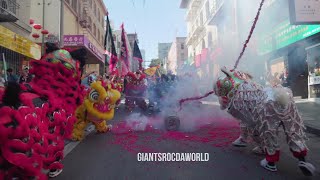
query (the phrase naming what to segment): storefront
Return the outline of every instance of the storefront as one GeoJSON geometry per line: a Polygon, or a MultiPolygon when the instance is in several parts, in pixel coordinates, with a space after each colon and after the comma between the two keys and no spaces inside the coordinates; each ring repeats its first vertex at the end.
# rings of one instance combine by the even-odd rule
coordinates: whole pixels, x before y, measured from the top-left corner
{"type": "Polygon", "coordinates": [[[93,71],[95,71],[99,73],[99,74],[103,73],[104,66],[105,60],[103,53],[104,52],[100,52],[86,36],[82,35],[65,35],[64,38],[64,43],[65,47],[74,48],[74,49],[81,48],[83,47],[87,49],[88,53],[87,54],[86,67],[85,71],[89,71],[86,73],[93,71]]]}
{"type": "Polygon", "coordinates": [[[313,46],[306,48],[307,54],[308,70],[309,74],[308,79],[308,97],[311,99],[320,100],[320,43],[313,46]]]}
{"type": "Polygon", "coordinates": [[[35,43],[28,39],[15,33],[8,29],[0,25],[0,65],[1,75],[3,75],[5,71],[5,69],[10,68],[14,69],[13,70],[14,74],[19,74],[24,66],[29,66],[29,60],[35,59],[38,60],[41,58],[41,47],[35,43]]]}
{"type": "Polygon", "coordinates": [[[263,33],[260,37],[258,48],[258,54],[266,61],[266,65],[267,71],[281,80],[282,82],[287,84],[292,90],[295,96],[301,96],[302,98],[306,98],[310,97],[310,89],[308,83],[308,72],[313,68],[308,68],[307,59],[315,59],[316,55],[316,49],[310,48],[312,47],[317,48],[313,46],[320,42],[320,25],[291,25],[289,20],[285,20],[272,28],[272,31],[268,31],[267,33],[263,33]],[[309,54],[307,57],[307,53],[309,54]]]}

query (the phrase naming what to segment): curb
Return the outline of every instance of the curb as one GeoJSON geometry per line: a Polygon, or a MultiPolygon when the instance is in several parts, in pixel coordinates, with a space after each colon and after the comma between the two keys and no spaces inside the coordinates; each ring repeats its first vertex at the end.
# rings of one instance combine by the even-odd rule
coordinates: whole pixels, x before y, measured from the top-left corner
{"type": "MultiPolygon", "coordinates": [[[[71,141],[67,143],[66,142],[64,149],[64,158],[78,145],[82,142],[80,141],[71,141]]],[[[84,139],[95,130],[95,129],[94,125],[90,125],[86,128],[85,132],[85,136],[84,139]]]]}
{"type": "Polygon", "coordinates": [[[306,132],[319,136],[320,136],[320,129],[312,127],[313,126],[305,125],[306,129],[306,132]]]}

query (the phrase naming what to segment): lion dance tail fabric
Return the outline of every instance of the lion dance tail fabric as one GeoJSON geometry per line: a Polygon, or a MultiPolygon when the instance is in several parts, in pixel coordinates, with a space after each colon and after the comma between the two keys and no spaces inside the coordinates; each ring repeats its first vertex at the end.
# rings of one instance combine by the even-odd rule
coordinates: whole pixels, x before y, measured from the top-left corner
{"type": "Polygon", "coordinates": [[[34,77],[30,83],[21,85],[15,84],[9,84],[4,93],[0,110],[0,175],[0,179],[10,179],[14,178],[25,179],[47,179],[47,175],[43,174],[43,170],[50,170],[52,171],[63,168],[61,161],[63,159],[64,139],[70,137],[72,132],[73,126],[76,120],[74,113],[77,107],[82,103],[83,97],[83,88],[80,84],[81,68],[84,64],[85,51],[81,50],[69,53],[68,51],[59,49],[48,43],[47,55],[39,61],[32,61],[30,72],[34,77]]]}

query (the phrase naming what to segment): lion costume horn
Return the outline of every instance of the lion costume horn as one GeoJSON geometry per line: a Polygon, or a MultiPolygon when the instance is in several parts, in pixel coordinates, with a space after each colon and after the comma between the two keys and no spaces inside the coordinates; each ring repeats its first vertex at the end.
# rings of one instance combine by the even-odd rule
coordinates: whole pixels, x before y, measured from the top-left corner
{"type": "Polygon", "coordinates": [[[228,71],[226,67],[222,67],[224,68],[221,68],[221,70],[226,76],[231,77],[232,76],[230,72],[228,71]]]}

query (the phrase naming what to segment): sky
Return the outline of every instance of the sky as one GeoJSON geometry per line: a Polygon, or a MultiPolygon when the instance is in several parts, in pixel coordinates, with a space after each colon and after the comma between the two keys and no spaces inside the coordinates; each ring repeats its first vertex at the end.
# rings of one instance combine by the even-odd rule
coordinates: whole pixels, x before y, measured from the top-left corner
{"type": "MultiPolygon", "coordinates": [[[[120,25],[124,22],[124,27],[127,33],[137,33],[139,41],[139,45],[140,49],[144,49],[146,52],[146,61],[149,61],[154,58],[158,58],[158,43],[172,42],[175,37],[186,37],[187,31],[185,17],[186,10],[179,8],[181,0],[103,0],[108,10],[110,19],[114,24],[116,29],[120,29],[120,25]]],[[[148,62],[145,64],[149,64],[148,62]]]]}

